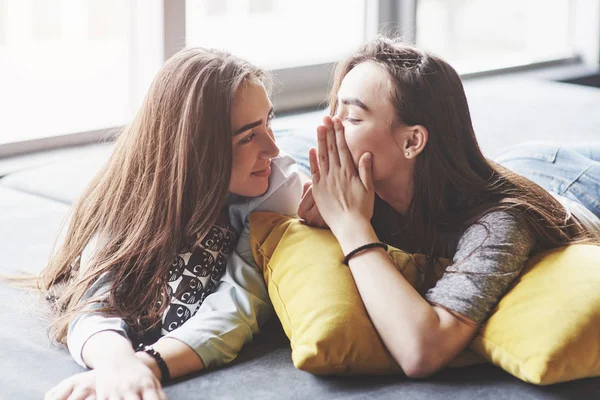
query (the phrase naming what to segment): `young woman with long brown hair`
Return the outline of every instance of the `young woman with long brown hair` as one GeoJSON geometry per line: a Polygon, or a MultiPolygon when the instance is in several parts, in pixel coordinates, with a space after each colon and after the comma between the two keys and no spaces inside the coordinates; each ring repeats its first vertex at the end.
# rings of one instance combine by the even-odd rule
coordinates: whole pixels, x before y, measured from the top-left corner
{"type": "Polygon", "coordinates": [[[271,307],[262,276],[255,267],[248,238],[247,216],[251,211],[268,210],[294,215],[301,197],[301,183],[292,158],[280,156],[271,127],[273,108],[266,89],[267,78],[261,70],[247,62],[224,52],[200,49],[186,49],[173,56],[158,74],[133,122],[118,137],[113,154],[73,207],[65,237],[39,278],[39,288],[50,303],[54,315],[49,334],[55,342],[67,345],[73,357],[80,365],[94,369],[68,378],[47,392],[46,399],[164,399],[161,382],[212,366],[224,364],[234,359],[243,345],[250,340],[271,313],[271,307]]]}
{"type": "Polygon", "coordinates": [[[299,215],[312,224],[329,226],[341,245],[367,311],[387,348],[408,376],[419,377],[430,375],[446,365],[463,350],[520,273],[527,259],[532,253],[577,242],[597,241],[600,229],[600,163],[576,151],[552,146],[521,147],[500,156],[502,163],[522,173],[518,174],[484,157],[476,140],[462,83],[456,71],[440,58],[395,40],[378,38],[338,65],[330,99],[331,117],[327,116],[317,130],[318,150],[311,149],[309,155],[313,186],[307,190],[299,209],[299,215]],[[384,250],[385,243],[427,256],[429,268],[428,286],[419,294],[396,270],[384,250]],[[441,276],[434,276],[432,267],[435,258],[448,257],[454,262],[441,276]],[[546,190],[523,175],[536,179],[546,190]]]}

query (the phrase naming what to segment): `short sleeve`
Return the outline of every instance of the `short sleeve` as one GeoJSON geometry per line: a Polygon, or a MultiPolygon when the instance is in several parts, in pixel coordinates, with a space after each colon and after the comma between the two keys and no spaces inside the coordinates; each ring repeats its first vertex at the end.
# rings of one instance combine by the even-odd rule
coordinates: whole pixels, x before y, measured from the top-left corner
{"type": "Polygon", "coordinates": [[[482,217],[479,221],[468,228],[459,240],[453,262],[433,288],[429,289],[425,295],[427,301],[459,314],[478,324],[482,324],[486,320],[497,304],[521,273],[524,266],[535,243],[535,239],[525,223],[506,211],[494,211],[482,217]]]}

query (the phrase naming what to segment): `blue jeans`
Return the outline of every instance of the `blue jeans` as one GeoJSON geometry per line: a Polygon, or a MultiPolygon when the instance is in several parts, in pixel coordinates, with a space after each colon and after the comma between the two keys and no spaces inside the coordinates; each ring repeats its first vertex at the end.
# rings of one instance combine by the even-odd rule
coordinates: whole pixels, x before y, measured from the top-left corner
{"type": "MultiPolygon", "coordinates": [[[[581,145],[565,146],[559,146],[555,144],[539,142],[527,142],[517,146],[505,149],[493,160],[510,169],[522,175],[548,190],[578,202],[600,218],[600,142],[592,142],[581,145]]],[[[308,150],[312,147],[316,147],[315,133],[310,133],[294,130],[280,130],[275,133],[277,143],[280,149],[295,159],[299,165],[301,170],[310,176],[310,170],[308,158],[308,150]]]]}
{"type": "Polygon", "coordinates": [[[291,130],[278,130],[274,132],[277,146],[285,153],[295,159],[300,168],[300,170],[310,177],[310,166],[308,157],[309,149],[312,147],[317,147],[316,136],[316,132],[309,132],[289,129],[291,130]]]}
{"type": "Polygon", "coordinates": [[[584,145],[564,146],[549,143],[537,142],[528,142],[505,150],[495,157],[495,161],[509,169],[522,175],[548,190],[578,202],[600,218],[600,142],[592,142],[584,145]]]}

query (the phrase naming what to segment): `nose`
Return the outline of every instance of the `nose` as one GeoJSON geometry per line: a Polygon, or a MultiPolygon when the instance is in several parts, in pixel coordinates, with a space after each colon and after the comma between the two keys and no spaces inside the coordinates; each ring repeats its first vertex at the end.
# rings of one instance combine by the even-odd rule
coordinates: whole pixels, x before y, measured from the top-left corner
{"type": "Polygon", "coordinates": [[[280,151],[278,147],[275,142],[275,138],[273,133],[270,128],[267,135],[264,135],[263,143],[261,143],[261,158],[267,159],[269,158],[273,158],[279,155],[280,151]]]}

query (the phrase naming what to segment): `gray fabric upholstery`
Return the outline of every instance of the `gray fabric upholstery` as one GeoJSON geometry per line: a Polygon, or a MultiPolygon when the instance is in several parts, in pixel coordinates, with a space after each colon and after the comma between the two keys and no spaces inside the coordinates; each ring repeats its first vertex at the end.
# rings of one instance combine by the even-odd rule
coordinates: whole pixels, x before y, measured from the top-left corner
{"type": "MultiPolygon", "coordinates": [[[[318,377],[295,369],[292,364],[289,342],[283,333],[277,319],[273,318],[254,342],[247,346],[233,364],[217,370],[206,371],[166,386],[166,394],[172,399],[398,399],[591,399],[600,398],[600,378],[587,379],[546,387],[530,385],[489,364],[443,371],[429,380],[414,381],[398,376],[335,378],[318,377]]],[[[101,145],[96,148],[88,146],[64,159],[13,172],[0,180],[0,273],[35,272],[43,268],[51,251],[55,236],[69,204],[77,197],[108,156],[111,146],[101,145]]],[[[548,82],[518,81],[512,86],[493,80],[479,85],[467,85],[474,123],[484,150],[489,154],[502,147],[530,138],[562,140],[568,127],[570,140],[586,140],[599,137],[600,113],[594,112],[600,107],[600,91],[548,82]]],[[[70,357],[67,351],[50,344],[45,335],[45,326],[35,299],[26,293],[0,284],[0,319],[3,323],[0,333],[0,341],[3,349],[0,373],[0,399],[41,399],[44,392],[62,379],[82,370],[70,357]]],[[[278,124],[302,128],[311,136],[319,113],[310,113],[303,117],[282,119],[278,124]]]]}
{"type": "Polygon", "coordinates": [[[83,191],[89,182],[106,162],[114,146],[110,144],[83,147],[80,152],[69,151],[67,159],[55,159],[42,165],[38,165],[11,173],[0,180],[2,186],[9,187],[22,192],[42,196],[66,204],[71,204],[83,191]]]}
{"type": "Polygon", "coordinates": [[[31,272],[37,272],[47,262],[52,250],[57,232],[68,210],[68,205],[48,200],[48,199],[0,186],[0,273],[31,272]]]}
{"type": "MultiPolygon", "coordinates": [[[[244,349],[236,361],[221,369],[206,371],[175,382],[164,389],[169,399],[397,399],[507,399],[523,400],[534,399],[592,399],[600,396],[600,379],[588,379],[547,387],[539,387],[527,384],[490,365],[483,365],[445,371],[428,380],[414,381],[398,376],[362,377],[339,378],[335,377],[318,377],[295,369],[292,365],[288,341],[276,320],[272,320],[255,340],[244,349]]],[[[71,359],[67,351],[49,345],[44,334],[43,324],[33,315],[24,312],[33,301],[17,290],[1,287],[0,292],[0,302],[10,309],[0,316],[16,323],[10,329],[4,328],[0,336],[5,349],[0,384],[0,399],[41,399],[44,392],[57,382],[82,370],[71,359]]]]}
{"type": "Polygon", "coordinates": [[[600,139],[600,89],[564,83],[519,78],[509,79],[500,77],[492,79],[479,79],[466,82],[465,88],[470,107],[473,124],[480,146],[486,156],[493,158],[504,147],[526,141],[550,141],[555,140],[559,143],[582,143],[600,139]]]}

